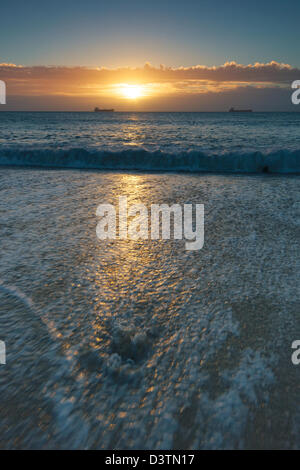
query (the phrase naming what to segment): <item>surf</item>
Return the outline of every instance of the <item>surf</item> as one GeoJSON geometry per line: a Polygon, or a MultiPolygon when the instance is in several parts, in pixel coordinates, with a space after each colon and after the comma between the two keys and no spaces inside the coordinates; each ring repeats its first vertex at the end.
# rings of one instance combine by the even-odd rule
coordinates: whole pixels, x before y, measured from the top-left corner
{"type": "Polygon", "coordinates": [[[0,166],[20,166],[81,169],[114,170],[158,171],[177,172],[187,172],[194,173],[201,172],[224,173],[270,173],[279,174],[300,173],[300,150],[292,150],[284,149],[272,152],[228,152],[217,154],[199,151],[192,151],[173,153],[158,151],[148,151],[144,149],[116,151],[90,150],[85,148],[55,149],[35,149],[31,150],[23,149],[10,149],[0,149],[0,166]]]}

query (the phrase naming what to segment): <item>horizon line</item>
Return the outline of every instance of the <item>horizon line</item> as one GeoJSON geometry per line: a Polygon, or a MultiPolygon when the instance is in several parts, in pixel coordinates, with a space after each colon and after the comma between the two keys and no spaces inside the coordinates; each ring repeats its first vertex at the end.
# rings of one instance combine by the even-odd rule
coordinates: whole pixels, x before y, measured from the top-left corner
{"type": "MultiPolygon", "coordinates": [[[[115,110],[110,113],[95,113],[94,110],[48,110],[0,110],[0,112],[27,112],[32,113],[36,112],[42,113],[40,112],[71,113],[82,113],[101,114],[108,115],[106,114],[112,115],[116,113],[229,113],[229,110],[216,110],[218,111],[206,110],[197,111],[191,110],[188,111],[184,110],[115,110]]],[[[252,112],[247,114],[260,113],[299,113],[300,110],[276,110],[270,111],[252,110],[252,112]]],[[[241,112],[243,115],[245,113],[241,112]]],[[[239,114],[239,111],[236,112],[239,114]]]]}

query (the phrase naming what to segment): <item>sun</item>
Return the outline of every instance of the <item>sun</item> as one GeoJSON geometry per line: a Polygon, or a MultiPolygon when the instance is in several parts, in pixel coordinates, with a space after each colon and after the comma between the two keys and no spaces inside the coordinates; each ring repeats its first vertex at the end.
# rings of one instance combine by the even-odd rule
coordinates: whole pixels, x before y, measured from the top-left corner
{"type": "Polygon", "coordinates": [[[132,99],[133,100],[141,97],[144,96],[144,90],[142,86],[138,85],[132,85],[126,84],[122,86],[120,90],[123,96],[128,99],[132,99]]]}

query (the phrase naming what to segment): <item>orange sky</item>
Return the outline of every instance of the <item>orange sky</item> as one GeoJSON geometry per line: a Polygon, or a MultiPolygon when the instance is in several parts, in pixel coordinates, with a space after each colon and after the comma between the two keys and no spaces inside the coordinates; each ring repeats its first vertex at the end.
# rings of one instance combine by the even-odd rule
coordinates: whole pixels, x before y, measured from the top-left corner
{"type": "MultiPolygon", "coordinates": [[[[226,108],[230,102],[234,105],[245,104],[253,108],[253,100],[262,99],[262,106],[275,105],[270,101],[278,99],[278,105],[283,106],[282,97],[290,88],[292,81],[300,78],[300,70],[287,64],[280,64],[273,61],[265,64],[258,63],[247,65],[242,65],[235,62],[228,62],[221,66],[206,67],[202,65],[175,68],[162,66],[156,68],[148,64],[140,68],[120,68],[112,69],[104,68],[37,66],[31,67],[12,64],[0,64],[0,78],[7,83],[7,109],[44,109],[89,110],[95,106],[105,106],[114,107],[119,110],[179,110],[216,110],[217,102],[226,108]],[[265,90],[264,98],[260,91],[265,90]],[[269,95],[271,90],[274,96],[269,95]]],[[[286,106],[291,105],[287,99],[286,106]]]]}

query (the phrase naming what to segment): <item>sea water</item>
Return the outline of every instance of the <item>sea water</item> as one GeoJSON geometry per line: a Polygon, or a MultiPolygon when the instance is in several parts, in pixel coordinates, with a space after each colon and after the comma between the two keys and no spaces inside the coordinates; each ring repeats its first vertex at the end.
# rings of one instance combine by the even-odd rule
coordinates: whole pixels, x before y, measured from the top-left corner
{"type": "Polygon", "coordinates": [[[300,338],[299,244],[300,216],[299,176],[280,174],[212,174],[144,171],[140,158],[151,167],[151,152],[157,152],[170,163],[179,148],[185,166],[190,151],[220,154],[229,159],[230,147],[240,157],[258,152],[267,159],[272,155],[298,155],[299,118],[296,114],[239,116],[208,114],[144,114],[100,115],[84,113],[1,113],[1,161],[11,165],[0,169],[0,340],[6,343],[6,364],[0,364],[0,448],[206,449],[223,448],[300,448],[299,367],[292,363],[292,342],[300,338]],[[127,196],[129,204],[205,204],[205,243],[200,251],[186,251],[183,240],[99,240],[96,235],[98,205],[102,203],[116,204],[119,196],[127,196]],[[127,155],[140,171],[54,169],[49,166],[87,166],[92,154],[94,159],[124,166],[120,155],[127,155]],[[14,167],[17,163],[43,165],[49,168],[14,167]],[[130,143],[143,148],[143,153],[132,154],[130,143]]]}
{"type": "Polygon", "coordinates": [[[28,165],[82,168],[153,170],[232,172],[255,172],[268,171],[274,173],[294,173],[300,171],[300,113],[122,113],[70,113],[58,112],[38,113],[0,112],[0,165],[28,165]]]}

